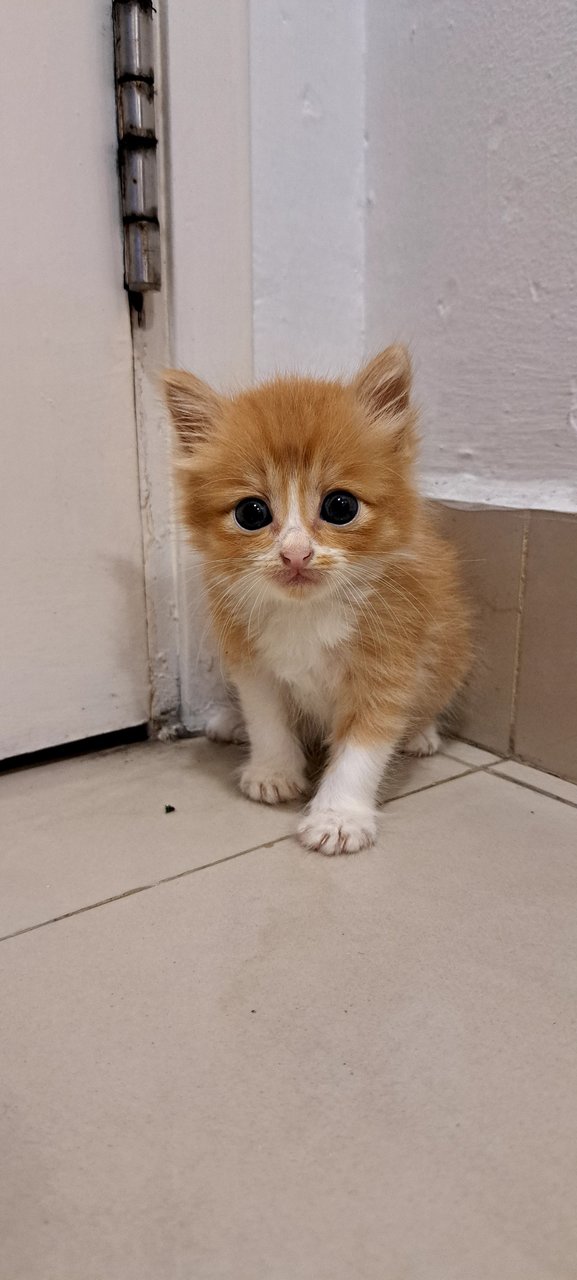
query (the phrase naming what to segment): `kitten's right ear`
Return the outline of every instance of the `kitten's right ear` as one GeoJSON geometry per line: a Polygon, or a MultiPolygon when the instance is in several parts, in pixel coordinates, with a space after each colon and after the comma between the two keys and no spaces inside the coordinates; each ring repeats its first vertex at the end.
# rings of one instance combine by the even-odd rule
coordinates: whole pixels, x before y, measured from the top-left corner
{"type": "Polygon", "coordinates": [[[184,371],[171,369],[163,371],[162,378],[165,399],[181,443],[187,449],[192,450],[196,445],[209,436],[220,407],[221,400],[217,393],[207,384],[195,376],[184,371]]]}

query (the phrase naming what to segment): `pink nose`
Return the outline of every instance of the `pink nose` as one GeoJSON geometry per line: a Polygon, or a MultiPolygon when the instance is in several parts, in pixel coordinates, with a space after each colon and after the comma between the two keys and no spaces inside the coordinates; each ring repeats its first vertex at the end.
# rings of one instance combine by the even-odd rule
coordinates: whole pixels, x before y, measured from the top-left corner
{"type": "Polygon", "coordinates": [[[303,567],[311,560],[313,553],[312,548],[300,547],[287,547],[280,552],[282,561],[286,565],[298,569],[303,567]]]}

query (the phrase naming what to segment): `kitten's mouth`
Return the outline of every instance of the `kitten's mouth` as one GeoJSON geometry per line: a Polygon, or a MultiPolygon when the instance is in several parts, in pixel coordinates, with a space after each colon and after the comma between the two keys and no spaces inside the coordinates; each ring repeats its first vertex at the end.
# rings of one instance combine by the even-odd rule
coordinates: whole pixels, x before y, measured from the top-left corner
{"type": "Polygon", "coordinates": [[[297,569],[288,567],[285,569],[281,569],[276,572],[274,576],[275,583],[286,588],[304,588],[309,589],[319,583],[319,576],[318,571],[311,569],[297,569]]]}

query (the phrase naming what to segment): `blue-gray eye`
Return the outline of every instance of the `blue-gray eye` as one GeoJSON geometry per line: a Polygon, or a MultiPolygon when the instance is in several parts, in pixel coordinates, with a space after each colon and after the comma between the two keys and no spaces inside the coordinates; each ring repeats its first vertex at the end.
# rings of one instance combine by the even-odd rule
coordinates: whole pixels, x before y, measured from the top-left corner
{"type": "Polygon", "coordinates": [[[320,516],[326,522],[337,525],[344,525],[351,522],[357,514],[359,507],[359,503],[356,497],[347,491],[336,490],[326,495],[321,505],[320,516]]]}
{"type": "Polygon", "coordinates": [[[258,497],[249,497],[240,501],[235,508],[235,518],[240,527],[248,531],[258,531],[272,522],[272,514],[266,502],[258,497]]]}

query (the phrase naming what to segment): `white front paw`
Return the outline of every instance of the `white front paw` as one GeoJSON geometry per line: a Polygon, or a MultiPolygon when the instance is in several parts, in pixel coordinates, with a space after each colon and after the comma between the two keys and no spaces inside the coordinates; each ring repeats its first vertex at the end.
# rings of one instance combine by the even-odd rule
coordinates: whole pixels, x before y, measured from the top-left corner
{"type": "Polygon", "coordinates": [[[250,764],[242,770],[240,777],[240,789],[245,796],[254,801],[273,805],[289,801],[308,794],[308,782],[303,770],[292,771],[268,769],[250,764]]]}
{"type": "Polygon", "coordinates": [[[372,845],[376,837],[376,817],[370,812],[324,809],[312,810],[304,817],[299,826],[298,833],[301,843],[307,848],[329,856],[340,854],[354,853],[372,845]]]}

